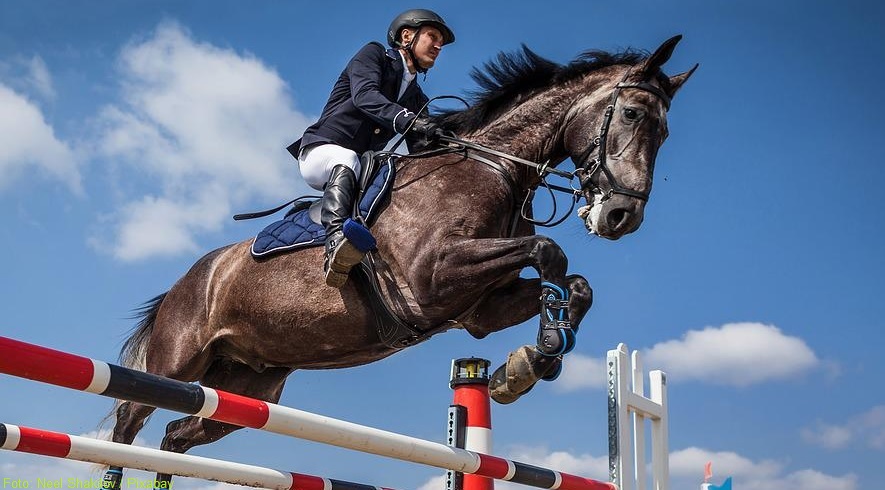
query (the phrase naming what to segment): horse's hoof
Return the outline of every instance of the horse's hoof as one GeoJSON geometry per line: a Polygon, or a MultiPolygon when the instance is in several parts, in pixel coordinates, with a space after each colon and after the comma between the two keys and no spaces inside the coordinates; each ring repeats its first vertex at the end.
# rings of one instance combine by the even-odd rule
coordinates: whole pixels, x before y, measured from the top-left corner
{"type": "Polygon", "coordinates": [[[490,382],[489,394],[491,399],[500,404],[504,405],[509,404],[514,402],[527,393],[536,385],[531,383],[525,390],[519,392],[511,391],[506,384],[506,380],[500,381],[505,378],[504,372],[506,369],[506,365],[503,365],[497,369],[490,382]],[[497,374],[497,383],[496,381],[497,374]]]}
{"type": "Polygon", "coordinates": [[[509,404],[517,400],[522,394],[515,393],[508,389],[506,371],[506,363],[495,370],[490,379],[489,390],[490,398],[500,404],[509,404]]]}
{"type": "Polygon", "coordinates": [[[562,371],[563,362],[561,356],[553,359],[556,359],[554,360],[541,378],[541,380],[546,381],[553,381],[558,378],[562,371]]]}
{"type": "Polygon", "coordinates": [[[513,402],[533,388],[534,384],[551,368],[548,359],[543,356],[532,346],[523,346],[515,351],[510,353],[506,362],[495,371],[491,377],[489,387],[490,395],[492,399],[501,404],[508,404],[513,402]]]}

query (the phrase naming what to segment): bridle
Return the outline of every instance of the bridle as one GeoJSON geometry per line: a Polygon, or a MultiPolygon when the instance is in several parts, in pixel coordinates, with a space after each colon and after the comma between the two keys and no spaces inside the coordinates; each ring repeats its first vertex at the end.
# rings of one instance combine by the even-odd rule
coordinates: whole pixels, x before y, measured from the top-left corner
{"type": "Polygon", "coordinates": [[[607,164],[607,135],[613,118],[615,105],[622,89],[629,88],[643,90],[656,96],[662,100],[666,109],[669,110],[671,100],[669,96],[660,88],[647,82],[631,83],[625,83],[632,70],[628,69],[621,81],[616,85],[611,97],[610,101],[605,110],[603,120],[598,134],[578,159],[579,165],[574,173],[575,177],[579,175],[582,189],[591,185],[593,176],[600,171],[605,175],[608,189],[604,191],[598,187],[590,189],[596,193],[602,194],[602,202],[609,200],[615,193],[635,198],[647,203],[650,193],[629,189],[619,184],[607,164]],[[598,148],[597,157],[590,161],[590,154],[598,148]]]}
{"type": "MultiPolygon", "coordinates": [[[[550,227],[558,225],[568,217],[586,188],[602,196],[600,202],[604,202],[616,194],[620,194],[647,202],[649,198],[649,193],[626,188],[619,183],[607,164],[607,137],[614,115],[614,109],[622,89],[637,89],[653,94],[663,102],[665,109],[669,110],[671,99],[662,89],[648,82],[626,83],[632,69],[628,69],[619,83],[615,86],[598,132],[579,158],[573,160],[577,162],[575,171],[569,172],[551,167],[549,161],[542,164],[531,161],[458,138],[453,135],[440,137],[440,141],[449,145],[443,151],[447,153],[463,153],[465,157],[479,161],[499,172],[512,187],[517,186],[510,174],[494,157],[501,158],[513,163],[526,166],[536,170],[539,180],[538,187],[544,187],[552,195],[554,191],[570,194],[572,198],[570,209],[560,218],[556,220],[557,208],[555,197],[553,201],[553,209],[549,218],[540,221],[526,215],[525,208],[534,196],[535,188],[529,189],[523,200],[519,216],[535,225],[550,227]],[[548,175],[555,175],[569,180],[569,187],[547,183],[548,175]],[[603,190],[593,182],[593,177],[599,172],[605,175],[608,189],[603,190]],[[579,188],[571,185],[576,179],[580,182],[579,188]],[[594,150],[598,150],[594,159],[589,158],[594,150]]],[[[431,150],[431,154],[439,154],[439,150],[431,150]]],[[[451,96],[442,96],[439,98],[458,98],[451,96]]]]}

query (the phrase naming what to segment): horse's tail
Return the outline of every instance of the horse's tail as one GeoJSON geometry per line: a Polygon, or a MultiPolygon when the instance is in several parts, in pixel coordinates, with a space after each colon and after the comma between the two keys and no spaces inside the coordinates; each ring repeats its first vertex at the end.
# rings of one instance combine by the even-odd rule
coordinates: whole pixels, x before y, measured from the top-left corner
{"type": "Polygon", "coordinates": [[[145,360],[147,344],[154,326],[159,308],[167,293],[163,293],[141,305],[136,311],[134,318],[139,320],[122,347],[119,358],[120,364],[125,367],[138,370],[145,371],[145,360]]]}
{"type": "MultiPolygon", "coordinates": [[[[163,293],[146,302],[135,310],[134,319],[138,319],[138,323],[131,331],[129,336],[124,343],[119,356],[119,363],[125,367],[144,371],[146,366],[145,360],[147,344],[154,326],[159,308],[167,293],[163,293]]],[[[97,429],[102,439],[112,440],[113,432],[105,430],[106,425],[114,419],[123,401],[115,399],[114,408],[100,421],[97,429]]]]}

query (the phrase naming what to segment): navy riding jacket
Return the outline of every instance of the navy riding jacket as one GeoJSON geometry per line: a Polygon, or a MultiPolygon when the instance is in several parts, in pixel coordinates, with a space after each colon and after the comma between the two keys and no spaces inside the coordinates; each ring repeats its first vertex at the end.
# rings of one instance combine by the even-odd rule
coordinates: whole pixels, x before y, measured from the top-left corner
{"type": "Polygon", "coordinates": [[[405,68],[403,60],[398,50],[384,48],[380,43],[373,42],[364,46],[348,63],[335,84],[319,120],[306,129],[302,137],[286,148],[297,160],[300,148],[322,143],[332,143],[352,150],[359,154],[369,150],[380,151],[397,133],[402,134],[428,99],[414,78],[401,97],[397,100],[405,68]]]}

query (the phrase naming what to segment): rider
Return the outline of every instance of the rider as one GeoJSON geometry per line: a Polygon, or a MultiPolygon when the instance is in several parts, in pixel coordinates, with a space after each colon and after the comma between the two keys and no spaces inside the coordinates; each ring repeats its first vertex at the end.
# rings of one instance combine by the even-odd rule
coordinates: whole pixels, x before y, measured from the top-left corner
{"type": "Polygon", "coordinates": [[[428,99],[416,81],[416,73],[425,73],[433,66],[443,46],[454,41],[454,33],[437,13],[425,9],[414,9],[403,12],[392,21],[387,32],[388,50],[375,41],[365,45],[348,63],[335,84],[319,120],[306,129],[302,137],[287,148],[298,161],[302,176],[310,187],[323,191],[321,220],[326,232],[324,271],[326,284],[339,288],[346,282],[350,270],[365,255],[343,236],[343,224],[351,216],[360,172],[360,154],[369,150],[380,151],[396,134],[406,134],[411,148],[417,143],[433,141],[439,136],[439,128],[422,113],[418,114],[428,99]]]}

